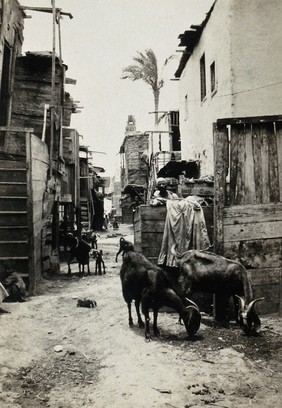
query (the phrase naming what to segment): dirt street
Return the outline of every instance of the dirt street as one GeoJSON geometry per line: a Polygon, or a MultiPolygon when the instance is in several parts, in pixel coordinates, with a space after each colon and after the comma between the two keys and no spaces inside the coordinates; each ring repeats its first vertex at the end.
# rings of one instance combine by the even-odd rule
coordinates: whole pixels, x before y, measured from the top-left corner
{"type": "Polygon", "coordinates": [[[106,266],[106,275],[94,276],[94,259],[91,263],[92,276],[83,278],[76,277],[77,265],[72,265],[73,275],[70,279],[63,264],[61,276],[41,281],[39,295],[31,298],[25,303],[7,303],[3,306],[12,313],[0,315],[1,324],[0,345],[1,349],[0,396],[0,406],[7,408],[77,408],[84,407],[111,408],[193,408],[206,406],[227,408],[240,407],[281,408],[281,368],[282,352],[281,321],[275,316],[262,317],[262,334],[258,337],[247,337],[233,324],[230,330],[217,328],[210,317],[204,316],[197,338],[193,341],[188,341],[184,327],[178,323],[178,316],[173,313],[161,313],[159,319],[160,337],[145,341],[143,329],[128,327],[127,307],[122,297],[119,273],[122,258],[114,262],[120,236],[133,241],[132,227],[121,225],[118,231],[110,230],[102,232],[98,240],[99,249],[103,249],[106,266]],[[97,308],[77,308],[77,298],[88,298],[97,302],[97,308]]]}

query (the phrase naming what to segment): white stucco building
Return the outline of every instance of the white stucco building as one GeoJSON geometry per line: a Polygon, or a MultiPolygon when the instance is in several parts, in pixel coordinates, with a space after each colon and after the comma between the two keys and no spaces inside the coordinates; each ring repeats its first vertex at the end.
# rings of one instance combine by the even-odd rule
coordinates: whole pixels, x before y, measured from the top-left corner
{"type": "Polygon", "coordinates": [[[216,0],[201,25],[192,26],[189,30],[180,35],[180,47],[185,47],[180,63],[175,75],[179,79],[180,105],[180,125],[182,152],[182,160],[199,160],[201,167],[201,176],[213,173],[213,124],[217,119],[247,117],[254,116],[279,115],[282,111],[281,101],[282,87],[282,0],[216,0]]]}

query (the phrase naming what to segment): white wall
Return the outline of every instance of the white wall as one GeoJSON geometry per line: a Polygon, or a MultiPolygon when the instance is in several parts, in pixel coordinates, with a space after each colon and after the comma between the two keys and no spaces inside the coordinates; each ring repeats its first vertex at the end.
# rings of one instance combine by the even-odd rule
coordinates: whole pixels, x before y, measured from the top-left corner
{"type": "Polygon", "coordinates": [[[213,173],[213,124],[217,119],[233,117],[281,114],[281,84],[276,86],[266,86],[272,83],[277,83],[281,77],[282,47],[282,4],[281,0],[270,0],[266,2],[262,0],[217,0],[214,9],[198,43],[188,61],[179,81],[180,115],[180,125],[182,149],[182,160],[200,160],[201,166],[201,176],[213,173]],[[205,52],[206,67],[207,95],[204,101],[200,101],[200,59],[205,52]],[[215,94],[211,95],[210,84],[210,65],[214,60],[216,65],[218,86],[215,94]],[[185,99],[186,94],[188,101],[188,117],[186,112],[185,99]],[[244,92],[249,89],[253,91],[244,92]]]}
{"type": "Polygon", "coordinates": [[[232,90],[233,94],[233,113],[234,117],[249,116],[273,115],[282,113],[281,99],[282,87],[282,0],[250,0],[246,1],[242,0],[233,0],[231,12],[234,18],[232,20],[232,39],[231,45],[232,51],[231,62],[233,70],[232,90]]]}

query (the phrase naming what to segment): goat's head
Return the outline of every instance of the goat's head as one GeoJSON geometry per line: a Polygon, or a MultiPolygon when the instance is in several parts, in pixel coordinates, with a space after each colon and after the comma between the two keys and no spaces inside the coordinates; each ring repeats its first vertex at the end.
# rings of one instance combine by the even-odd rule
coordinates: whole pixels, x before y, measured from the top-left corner
{"type": "Polygon", "coordinates": [[[245,334],[249,335],[254,334],[252,335],[257,335],[260,329],[261,323],[260,319],[254,307],[255,307],[255,303],[259,301],[264,300],[264,298],[259,298],[254,300],[249,303],[249,305],[246,304],[243,298],[236,295],[236,296],[239,300],[238,318],[240,325],[245,333],[245,334]]]}
{"type": "Polygon", "coordinates": [[[187,333],[190,337],[193,337],[196,333],[200,327],[201,317],[200,311],[197,305],[191,300],[186,297],[185,299],[187,303],[187,305],[184,310],[183,315],[183,321],[185,325],[187,333]]]}

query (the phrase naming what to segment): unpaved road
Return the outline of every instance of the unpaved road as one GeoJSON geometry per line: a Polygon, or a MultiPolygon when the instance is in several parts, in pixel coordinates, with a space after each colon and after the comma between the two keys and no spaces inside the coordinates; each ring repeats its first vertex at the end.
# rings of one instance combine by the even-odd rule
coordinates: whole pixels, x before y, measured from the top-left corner
{"type": "MultiPolygon", "coordinates": [[[[98,244],[104,250],[107,273],[101,276],[91,276],[80,279],[74,275],[70,278],[63,272],[59,277],[41,281],[39,295],[24,303],[5,304],[5,309],[10,310],[11,314],[1,314],[0,353],[1,366],[0,377],[0,406],[7,408],[35,408],[39,407],[66,408],[94,407],[99,408],[138,408],[243,407],[281,408],[281,364],[282,358],[281,321],[274,316],[262,318],[262,334],[258,337],[245,337],[235,325],[229,330],[216,328],[210,318],[204,317],[196,341],[187,340],[184,326],[178,325],[178,316],[173,313],[161,313],[159,319],[160,337],[149,342],[144,339],[144,331],[135,326],[132,330],[128,326],[127,307],[122,298],[119,274],[121,259],[116,264],[113,257],[117,251],[120,235],[112,236],[114,231],[102,232],[98,244]],[[76,307],[78,297],[93,299],[97,302],[97,308],[92,309],[76,307]],[[55,346],[61,346],[62,351],[56,353],[55,346]]],[[[132,239],[132,229],[122,225],[117,233],[132,239]]],[[[72,270],[78,270],[74,264],[72,270]]],[[[67,270],[63,265],[62,272],[67,270]]]]}

